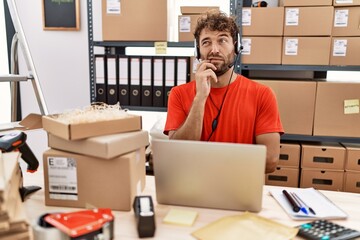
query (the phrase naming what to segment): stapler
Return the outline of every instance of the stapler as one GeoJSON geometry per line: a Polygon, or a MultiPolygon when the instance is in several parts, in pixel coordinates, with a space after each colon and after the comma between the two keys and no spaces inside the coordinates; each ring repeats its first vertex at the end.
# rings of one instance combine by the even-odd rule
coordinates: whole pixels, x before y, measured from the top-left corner
{"type": "MultiPolygon", "coordinates": [[[[37,159],[29,147],[26,142],[27,136],[24,132],[20,131],[14,131],[10,133],[2,136],[0,136],[0,149],[2,152],[21,151],[21,157],[27,164],[27,172],[33,173],[37,171],[39,164],[37,159]]],[[[30,186],[24,187],[26,186],[21,185],[20,190],[20,195],[23,202],[27,196],[41,189],[41,187],[37,186],[30,186]]]]}

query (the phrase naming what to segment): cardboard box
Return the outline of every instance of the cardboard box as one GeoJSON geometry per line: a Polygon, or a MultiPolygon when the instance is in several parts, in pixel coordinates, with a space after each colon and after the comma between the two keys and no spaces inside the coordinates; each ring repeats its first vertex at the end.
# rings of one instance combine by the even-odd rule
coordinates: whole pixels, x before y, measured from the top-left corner
{"type": "Polygon", "coordinates": [[[313,136],[326,136],[349,137],[360,137],[360,108],[359,104],[360,98],[360,83],[334,82],[318,82],[315,110],[314,123],[314,129],[313,136]]]}
{"type": "Polygon", "coordinates": [[[247,36],[241,38],[243,49],[241,53],[241,59],[242,63],[247,64],[280,64],[281,62],[282,41],[282,37],[251,37],[247,36]]]}
{"type": "Polygon", "coordinates": [[[268,185],[282,186],[291,187],[298,187],[299,179],[299,169],[282,167],[277,167],[275,171],[272,173],[266,174],[265,184],[268,185]]]}
{"type": "Polygon", "coordinates": [[[332,31],[332,35],[335,36],[360,36],[359,20],[360,16],[360,7],[336,7],[334,10],[334,19],[332,31]]]}
{"type": "Polygon", "coordinates": [[[219,10],[219,7],[217,6],[181,6],[180,8],[181,14],[186,15],[199,15],[210,10],[219,10]]]}
{"type": "Polygon", "coordinates": [[[301,173],[300,182],[300,187],[303,188],[307,188],[311,187],[315,188],[319,190],[324,190],[341,191],[343,190],[344,176],[344,171],[325,170],[315,169],[302,169],[301,173]]]}
{"type": "Polygon", "coordinates": [[[287,65],[328,65],[329,63],[331,39],[330,37],[284,37],[283,44],[282,60],[282,64],[287,65]]]}
{"type": "Polygon", "coordinates": [[[293,168],[299,168],[300,164],[300,158],[301,148],[300,144],[288,143],[280,143],[280,153],[278,166],[280,167],[293,168]]]}
{"type": "Polygon", "coordinates": [[[285,8],[284,23],[284,36],[330,36],[332,31],[333,17],[334,8],[331,6],[326,6],[322,7],[296,7],[298,8],[290,7],[292,8],[287,7],[285,8]],[[319,18],[322,21],[318,21],[319,18]]]}
{"type": "Polygon", "coordinates": [[[346,171],[345,174],[344,191],[349,192],[360,193],[360,172],[356,171],[346,171]]]}
{"type": "Polygon", "coordinates": [[[108,5],[106,0],[102,0],[102,29],[103,41],[167,41],[167,0],[125,0],[119,1],[114,6],[108,5]]]}
{"type": "Polygon", "coordinates": [[[345,158],[346,153],[345,149],[341,144],[334,142],[328,142],[330,143],[322,142],[324,143],[318,142],[319,143],[307,144],[302,144],[301,167],[304,168],[315,168],[324,170],[325,169],[340,170],[344,170],[345,158]]]}
{"type": "Polygon", "coordinates": [[[43,153],[44,173],[45,197],[45,204],[48,206],[56,206],[86,208],[111,208],[112,210],[131,211],[134,197],[142,192],[145,185],[145,150],[142,148],[127,154],[110,159],[103,159],[61,151],[50,149],[43,153]]]}
{"type": "Polygon", "coordinates": [[[360,172],[360,144],[352,143],[342,143],[342,144],[346,149],[346,153],[345,170],[358,171],[360,172]]]}
{"type": "Polygon", "coordinates": [[[194,35],[193,35],[197,22],[198,19],[201,15],[203,13],[210,10],[219,10],[219,7],[211,6],[202,7],[194,6],[196,7],[190,6],[182,6],[180,8],[182,15],[178,15],[178,26],[179,42],[184,41],[194,41],[194,35]]]}
{"type": "Polygon", "coordinates": [[[33,113],[31,113],[28,115],[19,122],[12,122],[0,124],[0,136],[3,135],[7,134],[14,130],[18,130],[22,131],[38,129],[42,128],[42,115],[33,113]]]}
{"type": "Polygon", "coordinates": [[[284,12],[284,7],[258,8],[248,8],[244,7],[242,10],[242,36],[282,36],[283,34],[284,12]]]}
{"type": "Polygon", "coordinates": [[[280,0],[280,6],[331,6],[332,4],[332,0],[280,0]]]}
{"type": "Polygon", "coordinates": [[[97,136],[117,133],[134,131],[141,130],[142,127],[141,116],[132,115],[128,115],[128,117],[124,118],[105,121],[100,121],[87,123],[71,124],[67,124],[56,120],[55,117],[58,115],[50,115],[48,116],[43,116],[42,121],[43,129],[49,133],[67,140],[74,140],[97,136]]]}
{"type": "Polygon", "coordinates": [[[284,129],[285,133],[290,134],[312,135],[314,114],[315,105],[316,87],[316,82],[312,81],[297,81],[275,80],[256,80],[256,81],[268,86],[273,90],[276,95],[277,100],[280,114],[281,121],[284,129]]]}
{"type": "Polygon", "coordinates": [[[51,134],[48,134],[48,146],[55,149],[82,154],[90,156],[108,159],[130,152],[134,151],[137,149],[144,147],[149,144],[149,135],[147,131],[133,131],[133,132],[113,134],[100,136],[77,140],[66,140],[62,138],[55,136],[51,134]]]}
{"type": "Polygon", "coordinates": [[[354,0],[348,1],[350,0],[333,0],[333,6],[353,6],[360,5],[360,0],[354,0]]]}
{"type": "Polygon", "coordinates": [[[333,37],[332,39],[332,43],[330,57],[330,65],[351,66],[359,66],[360,64],[360,37],[333,37]]]}
{"type": "Polygon", "coordinates": [[[179,32],[178,34],[179,38],[179,42],[188,41],[194,41],[194,31],[197,23],[197,19],[202,15],[181,15],[179,16],[178,17],[178,26],[179,32]]]}

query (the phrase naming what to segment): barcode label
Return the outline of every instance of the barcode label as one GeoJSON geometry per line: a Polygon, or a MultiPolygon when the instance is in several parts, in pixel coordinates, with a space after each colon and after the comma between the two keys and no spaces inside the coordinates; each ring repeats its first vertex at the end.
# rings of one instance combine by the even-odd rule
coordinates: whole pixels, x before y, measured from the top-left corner
{"type": "Polygon", "coordinates": [[[57,157],[47,157],[48,173],[49,186],[50,198],[52,199],[73,200],[77,200],[78,195],[77,176],[77,161],[73,158],[61,157],[57,157]]]}

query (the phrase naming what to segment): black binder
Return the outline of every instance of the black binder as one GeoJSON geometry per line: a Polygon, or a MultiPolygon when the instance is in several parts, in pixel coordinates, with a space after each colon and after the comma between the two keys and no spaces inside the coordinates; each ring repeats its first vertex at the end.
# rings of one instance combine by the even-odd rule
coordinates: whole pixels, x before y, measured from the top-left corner
{"type": "Polygon", "coordinates": [[[141,106],[141,102],[140,95],[141,97],[140,80],[140,57],[130,57],[130,106],[141,106]]]}
{"type": "Polygon", "coordinates": [[[152,58],[150,57],[142,57],[141,59],[141,63],[140,67],[141,71],[141,98],[141,105],[144,106],[152,106],[152,58]]]}
{"type": "Polygon", "coordinates": [[[167,108],[168,101],[168,97],[170,93],[171,88],[176,85],[175,84],[176,78],[175,80],[176,72],[176,61],[177,59],[173,57],[166,57],[165,60],[165,96],[164,94],[165,99],[164,103],[167,108]]]}
{"type": "Polygon", "coordinates": [[[105,81],[105,56],[103,55],[95,55],[95,73],[96,85],[95,83],[96,91],[96,101],[99,102],[106,102],[106,98],[105,81]]]}
{"type": "Polygon", "coordinates": [[[107,55],[107,82],[108,80],[107,89],[107,103],[111,105],[116,104],[118,101],[118,96],[119,80],[117,71],[118,67],[117,60],[117,56],[115,55],[107,55]]]}
{"type": "Polygon", "coordinates": [[[164,70],[165,72],[164,65],[164,61],[163,57],[154,57],[153,60],[153,106],[156,107],[164,107],[164,70]]]}
{"type": "Polygon", "coordinates": [[[119,96],[118,100],[119,100],[121,106],[124,106],[129,105],[129,77],[130,73],[129,68],[129,58],[126,56],[119,55],[121,56],[118,56],[118,62],[119,82],[119,96]]]}

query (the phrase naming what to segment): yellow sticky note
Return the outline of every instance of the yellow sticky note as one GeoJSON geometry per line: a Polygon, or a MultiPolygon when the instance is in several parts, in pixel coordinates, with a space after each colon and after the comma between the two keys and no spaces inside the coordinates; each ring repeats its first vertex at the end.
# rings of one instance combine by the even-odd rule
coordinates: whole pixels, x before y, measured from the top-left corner
{"type": "Polygon", "coordinates": [[[171,209],[167,214],[163,220],[164,223],[174,224],[188,226],[192,226],[198,214],[197,212],[185,210],[177,209],[171,209]]]}
{"type": "Polygon", "coordinates": [[[167,52],[167,42],[156,42],[154,43],[155,47],[155,53],[158,54],[166,54],[167,52]]]}
{"type": "Polygon", "coordinates": [[[351,99],[349,100],[344,100],[344,114],[356,114],[360,113],[360,106],[359,99],[351,99]]]}

